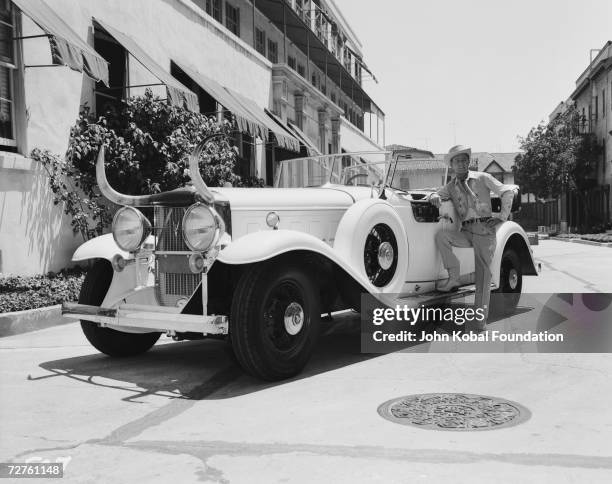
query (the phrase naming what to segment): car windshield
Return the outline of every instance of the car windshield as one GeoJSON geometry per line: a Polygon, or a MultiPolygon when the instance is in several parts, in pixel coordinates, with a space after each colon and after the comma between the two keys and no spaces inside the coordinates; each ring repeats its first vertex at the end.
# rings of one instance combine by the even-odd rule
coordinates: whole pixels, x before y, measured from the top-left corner
{"type": "Polygon", "coordinates": [[[444,185],[446,175],[447,167],[444,162],[434,158],[410,158],[403,156],[399,156],[396,164],[392,167],[387,180],[387,186],[403,191],[416,190],[429,190],[436,189],[444,185]]]}
{"type": "Polygon", "coordinates": [[[308,187],[317,187],[330,183],[354,186],[359,185],[378,185],[384,180],[387,174],[391,152],[378,151],[374,152],[357,152],[306,157],[281,161],[277,172],[274,186],[279,188],[308,187]]]}

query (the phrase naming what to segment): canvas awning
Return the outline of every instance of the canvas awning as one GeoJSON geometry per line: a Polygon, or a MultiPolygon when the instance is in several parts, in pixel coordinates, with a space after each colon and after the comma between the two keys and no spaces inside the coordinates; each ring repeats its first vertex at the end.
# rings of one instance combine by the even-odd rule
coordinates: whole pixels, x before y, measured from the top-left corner
{"type": "Polygon", "coordinates": [[[268,131],[255,120],[231,97],[223,86],[212,79],[175,61],[176,65],[197,84],[220,104],[234,115],[239,129],[244,132],[248,132],[253,136],[258,136],[263,139],[267,139],[268,135],[268,131]]]}
{"type": "Polygon", "coordinates": [[[269,132],[273,134],[279,146],[299,153],[300,149],[298,140],[290,133],[286,131],[267,116],[265,110],[253,101],[222,85],[202,74],[179,63],[175,63],[179,68],[220,104],[234,115],[239,129],[267,141],[269,132]]]}
{"type": "Polygon", "coordinates": [[[309,156],[316,156],[322,154],[318,147],[309,139],[307,135],[294,124],[288,120],[287,124],[290,130],[295,133],[298,138],[303,142],[308,152],[309,156]]]}
{"type": "Polygon", "coordinates": [[[303,132],[289,121],[285,123],[281,118],[270,111],[266,109],[265,111],[267,115],[271,117],[274,121],[284,129],[292,136],[296,137],[306,150],[308,156],[314,156],[321,155],[321,153],[318,149],[308,138],[303,132]]]}
{"type": "Polygon", "coordinates": [[[263,108],[259,106],[253,101],[238,93],[227,88],[225,88],[232,98],[236,101],[250,114],[252,118],[257,120],[259,124],[265,127],[273,134],[279,146],[288,150],[300,153],[300,144],[297,138],[291,135],[278,125],[268,116],[263,108]]]}
{"type": "Polygon", "coordinates": [[[79,72],[83,72],[96,81],[101,81],[108,86],[109,80],[108,63],[89,45],[56,13],[43,0],[13,0],[14,4],[25,14],[29,17],[47,34],[50,44],[53,64],[60,65],[65,65],[79,72]]]}
{"type": "Polygon", "coordinates": [[[95,22],[120,44],[154,76],[165,85],[167,93],[168,102],[173,105],[181,106],[195,112],[199,112],[199,105],[197,95],[191,91],[177,80],[168,72],[165,70],[140,47],[132,38],[118,30],[99,20],[94,18],[95,22]]]}

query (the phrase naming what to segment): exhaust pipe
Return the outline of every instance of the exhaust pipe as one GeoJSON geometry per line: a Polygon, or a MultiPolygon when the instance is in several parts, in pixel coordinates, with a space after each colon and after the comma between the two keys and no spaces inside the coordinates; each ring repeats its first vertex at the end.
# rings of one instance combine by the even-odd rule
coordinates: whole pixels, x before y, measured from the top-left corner
{"type": "MultiPolygon", "coordinates": [[[[107,179],[105,174],[104,159],[105,150],[104,145],[101,145],[98,153],[96,165],[96,173],[97,181],[101,194],[113,203],[124,206],[139,207],[155,205],[160,194],[142,195],[135,196],[122,194],[113,189],[107,179]]],[[[197,192],[207,204],[214,204],[214,197],[201,176],[199,169],[199,160],[200,156],[204,151],[211,140],[226,136],[224,133],[217,133],[206,137],[202,142],[200,142],[189,157],[189,165],[190,177],[197,192]]]]}

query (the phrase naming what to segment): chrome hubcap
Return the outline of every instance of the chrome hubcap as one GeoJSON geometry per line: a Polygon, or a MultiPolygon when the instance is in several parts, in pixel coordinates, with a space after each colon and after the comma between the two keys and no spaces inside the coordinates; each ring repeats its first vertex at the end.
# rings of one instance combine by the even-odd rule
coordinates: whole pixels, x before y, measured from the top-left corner
{"type": "Polygon", "coordinates": [[[378,262],[380,266],[383,270],[387,270],[392,266],[394,258],[394,251],[393,247],[390,243],[385,241],[386,242],[381,243],[378,249],[378,255],[377,253],[378,262]]]}
{"type": "Polygon", "coordinates": [[[517,288],[518,284],[518,273],[515,269],[511,269],[509,272],[508,280],[510,288],[513,290],[517,288]]]}
{"type": "Polygon", "coordinates": [[[293,302],[288,305],[285,311],[284,318],[284,323],[286,331],[292,336],[298,334],[301,330],[303,326],[304,322],[304,312],[302,307],[298,302],[293,302]]]}

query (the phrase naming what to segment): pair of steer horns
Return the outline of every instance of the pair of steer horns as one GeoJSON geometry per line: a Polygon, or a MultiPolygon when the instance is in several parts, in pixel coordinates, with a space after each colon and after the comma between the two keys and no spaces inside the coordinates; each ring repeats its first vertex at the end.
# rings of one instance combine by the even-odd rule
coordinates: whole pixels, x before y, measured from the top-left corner
{"type": "MultiPolygon", "coordinates": [[[[109,200],[119,205],[130,206],[148,206],[152,204],[152,198],[155,195],[142,195],[138,196],[124,195],[113,189],[106,178],[104,163],[104,145],[101,145],[99,151],[96,164],[96,174],[98,185],[102,194],[109,200]]],[[[199,168],[199,158],[206,148],[209,142],[215,139],[226,136],[223,132],[207,136],[202,142],[200,142],[189,157],[189,165],[190,177],[197,192],[203,199],[206,203],[213,204],[215,199],[201,176],[199,168]]]]}

